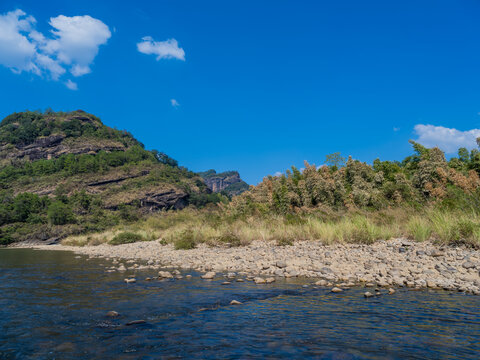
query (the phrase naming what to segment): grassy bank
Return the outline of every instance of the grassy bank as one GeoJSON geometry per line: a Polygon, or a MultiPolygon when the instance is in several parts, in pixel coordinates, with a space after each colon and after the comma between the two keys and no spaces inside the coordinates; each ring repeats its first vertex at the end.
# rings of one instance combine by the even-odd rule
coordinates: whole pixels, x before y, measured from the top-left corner
{"type": "Polygon", "coordinates": [[[480,248],[480,216],[472,212],[449,211],[432,208],[423,208],[421,212],[413,208],[397,208],[373,212],[357,211],[349,211],[342,213],[325,213],[315,212],[296,215],[282,215],[232,216],[220,209],[200,210],[188,209],[175,212],[166,212],[154,215],[136,222],[115,227],[102,233],[67,237],[62,243],[69,245],[94,245],[109,242],[113,244],[160,239],[164,242],[174,244],[176,248],[183,249],[193,248],[198,244],[237,246],[246,245],[255,240],[275,241],[279,245],[289,245],[298,240],[320,240],[326,244],[339,243],[351,243],[368,244],[377,240],[404,237],[417,241],[429,240],[443,244],[463,244],[480,248]]]}

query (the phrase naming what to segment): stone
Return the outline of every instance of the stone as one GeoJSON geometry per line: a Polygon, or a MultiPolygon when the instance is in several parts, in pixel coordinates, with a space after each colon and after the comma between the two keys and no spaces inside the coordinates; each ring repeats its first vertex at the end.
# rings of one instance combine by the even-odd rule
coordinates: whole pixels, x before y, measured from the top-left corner
{"type": "Polygon", "coordinates": [[[123,280],[127,283],[135,283],[136,281],[136,279],[134,278],[127,278],[123,280]]]}
{"type": "Polygon", "coordinates": [[[131,321],[125,324],[126,326],[137,325],[141,324],[145,324],[147,322],[144,320],[134,320],[132,321],[131,321]]]}
{"type": "Polygon", "coordinates": [[[106,316],[109,317],[118,317],[119,315],[119,313],[115,311],[111,311],[107,312],[106,316]]]}
{"type": "Polygon", "coordinates": [[[226,282],[222,282],[221,285],[230,285],[231,283],[232,282],[224,281],[226,282]]]}
{"type": "Polygon", "coordinates": [[[365,292],[364,295],[365,299],[366,298],[374,297],[374,295],[370,292],[365,292]]]}
{"type": "Polygon", "coordinates": [[[392,295],[393,294],[396,292],[393,288],[389,288],[388,290],[388,294],[392,295]]]}
{"type": "Polygon", "coordinates": [[[166,271],[159,271],[158,276],[159,274],[159,278],[173,278],[173,276],[170,272],[166,271]]]}
{"type": "Polygon", "coordinates": [[[216,273],[212,271],[208,272],[201,276],[202,279],[213,279],[216,275],[216,273]]]}
{"type": "Polygon", "coordinates": [[[468,269],[474,268],[476,267],[475,264],[469,261],[467,261],[463,263],[462,266],[463,268],[468,269]]]}
{"type": "Polygon", "coordinates": [[[275,282],[275,278],[273,277],[268,277],[270,278],[266,278],[265,281],[267,283],[271,283],[275,282]]]}
{"type": "Polygon", "coordinates": [[[145,281],[149,281],[153,280],[149,277],[145,278],[145,281]]]}
{"type": "Polygon", "coordinates": [[[232,300],[230,303],[230,305],[241,305],[242,303],[241,302],[236,300],[232,300]]]}
{"type": "Polygon", "coordinates": [[[264,284],[266,283],[265,279],[264,279],[260,277],[256,277],[252,280],[257,284],[264,284]]]}
{"type": "Polygon", "coordinates": [[[276,262],[276,266],[279,268],[286,268],[287,266],[286,262],[282,260],[276,262]]]}
{"type": "Polygon", "coordinates": [[[238,278],[237,280],[236,278],[236,282],[244,282],[244,280],[240,278],[238,278]]]}
{"type": "Polygon", "coordinates": [[[315,285],[319,286],[323,286],[322,287],[327,285],[329,283],[325,280],[320,280],[316,282],[315,285]]]}
{"type": "Polygon", "coordinates": [[[343,290],[337,287],[335,287],[330,290],[332,291],[330,292],[337,293],[343,292],[343,290]]]}

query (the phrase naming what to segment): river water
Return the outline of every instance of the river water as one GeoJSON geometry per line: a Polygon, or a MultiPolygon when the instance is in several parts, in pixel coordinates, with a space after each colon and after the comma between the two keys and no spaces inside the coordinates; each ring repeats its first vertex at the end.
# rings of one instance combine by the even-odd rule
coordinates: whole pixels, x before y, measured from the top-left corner
{"type": "Polygon", "coordinates": [[[423,291],[399,289],[396,294],[364,299],[362,288],[356,288],[337,294],[313,286],[303,287],[309,280],[280,281],[269,285],[259,285],[249,282],[221,285],[222,277],[212,281],[201,280],[195,272],[184,272],[194,275],[191,279],[146,282],[144,277],[156,275],[150,271],[137,271],[137,284],[125,284],[125,274],[104,272],[106,260],[77,257],[69,252],[22,249],[1,249],[0,254],[0,359],[211,359],[299,359],[480,359],[480,297],[458,293],[423,291]],[[105,314],[113,309],[121,315],[110,319],[105,314]],[[145,320],[143,324],[125,325],[133,320],[145,320]],[[242,305],[228,305],[232,299],[242,301],[242,305]]]}

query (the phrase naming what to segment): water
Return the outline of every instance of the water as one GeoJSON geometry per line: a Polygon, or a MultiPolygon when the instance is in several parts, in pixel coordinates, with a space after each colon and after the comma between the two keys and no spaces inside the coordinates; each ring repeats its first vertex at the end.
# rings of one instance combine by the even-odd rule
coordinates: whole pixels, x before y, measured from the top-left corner
{"type": "Polygon", "coordinates": [[[353,289],[340,294],[332,294],[328,290],[301,287],[307,280],[284,281],[269,285],[256,285],[250,282],[219,285],[224,280],[204,281],[192,271],[193,279],[145,282],[144,277],[156,275],[151,271],[137,272],[137,284],[124,284],[125,274],[103,272],[106,260],[77,258],[71,253],[22,249],[0,249],[0,359],[155,359],[200,358],[243,359],[250,358],[285,359],[302,358],[325,359],[480,359],[480,297],[458,293],[400,290],[395,294],[366,300],[363,296],[364,289],[353,289]],[[104,315],[112,309],[122,316],[112,319],[104,315]],[[128,322],[139,319],[147,321],[143,324],[125,326],[128,322]],[[232,298],[241,301],[242,305],[228,306],[232,298]]]}

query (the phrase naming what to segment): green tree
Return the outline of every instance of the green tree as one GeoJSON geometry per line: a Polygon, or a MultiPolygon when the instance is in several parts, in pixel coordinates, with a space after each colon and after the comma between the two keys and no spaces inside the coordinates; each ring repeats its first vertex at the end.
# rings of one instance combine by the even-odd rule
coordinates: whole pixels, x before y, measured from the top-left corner
{"type": "Polygon", "coordinates": [[[66,204],[60,201],[53,201],[48,208],[48,219],[51,224],[56,225],[62,225],[70,223],[73,223],[75,219],[72,211],[70,207],[66,204]]]}
{"type": "Polygon", "coordinates": [[[340,152],[336,152],[331,154],[326,155],[325,162],[328,166],[335,169],[339,169],[339,168],[344,166],[345,164],[345,158],[341,156],[341,154],[340,152]]]}

